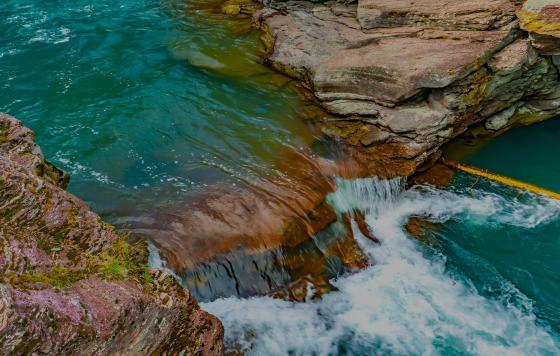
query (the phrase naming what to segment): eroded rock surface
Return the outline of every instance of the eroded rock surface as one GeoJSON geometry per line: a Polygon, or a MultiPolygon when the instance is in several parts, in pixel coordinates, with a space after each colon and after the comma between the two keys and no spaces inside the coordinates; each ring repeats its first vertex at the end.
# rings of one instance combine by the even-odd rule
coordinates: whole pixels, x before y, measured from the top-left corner
{"type": "Polygon", "coordinates": [[[412,26],[434,27],[452,30],[486,30],[497,29],[510,22],[515,18],[514,9],[510,0],[470,0],[460,1],[438,0],[423,1],[409,0],[359,0],[357,16],[363,29],[377,28],[381,27],[412,26]]]}
{"type": "Polygon", "coordinates": [[[489,132],[500,132],[517,124],[528,124],[553,117],[560,114],[558,58],[549,56],[560,48],[549,40],[545,50],[534,37],[538,34],[556,38],[558,6],[555,1],[527,1],[521,9],[518,2],[506,0],[469,0],[460,2],[431,0],[408,1],[360,0],[357,5],[332,2],[317,4],[303,1],[265,2],[265,7],[254,14],[254,20],[264,32],[263,39],[269,50],[269,62],[276,68],[305,82],[322,106],[332,114],[322,118],[322,130],[329,136],[343,139],[348,145],[348,152],[362,165],[362,175],[407,176],[437,160],[441,146],[476,123],[485,122],[489,132]],[[520,28],[515,15],[517,9],[523,29],[530,31],[530,36],[520,28]]]}
{"type": "Polygon", "coordinates": [[[140,240],[131,245],[109,225],[105,223],[81,201],[63,189],[68,181],[67,175],[45,161],[32,132],[12,117],[0,113],[0,354],[180,354],[195,354],[218,355],[222,353],[223,330],[220,321],[200,309],[194,299],[167,274],[146,268],[146,245],[140,240]]]}
{"type": "MultiPolygon", "coordinates": [[[[268,62],[277,69],[303,82],[325,111],[315,116],[322,134],[343,142],[343,154],[335,160],[295,154],[279,155],[277,170],[285,173],[285,179],[242,183],[235,188],[216,186],[172,212],[160,214],[153,224],[135,227],[134,231],[152,236],[168,266],[185,277],[186,284],[208,297],[214,292],[223,297],[234,288],[240,296],[259,292],[236,281],[251,273],[250,280],[259,280],[253,276],[262,272],[259,258],[276,250],[297,248],[333,223],[337,217],[324,199],[326,194],[334,189],[332,177],[381,176],[407,176],[430,167],[440,156],[440,147],[478,122],[489,133],[499,133],[517,124],[527,124],[552,117],[560,113],[560,99],[557,57],[546,56],[528,33],[520,29],[516,15],[522,2],[506,0],[469,0],[463,1],[425,0],[360,0],[356,3],[265,0],[253,16],[268,51],[268,62]],[[233,283],[230,289],[206,291],[216,269],[227,270],[233,283]]],[[[234,16],[257,10],[245,1],[232,0],[223,4],[222,11],[234,16]]],[[[295,286],[306,285],[311,279],[307,275],[289,272],[300,268],[296,262],[286,269],[294,278],[295,286]]],[[[262,280],[263,289],[279,283],[262,280]]]]}
{"type": "Polygon", "coordinates": [[[520,25],[522,29],[529,32],[533,46],[539,50],[542,54],[553,55],[560,55],[560,3],[556,0],[527,0],[517,12],[517,16],[519,17],[520,25]]]}

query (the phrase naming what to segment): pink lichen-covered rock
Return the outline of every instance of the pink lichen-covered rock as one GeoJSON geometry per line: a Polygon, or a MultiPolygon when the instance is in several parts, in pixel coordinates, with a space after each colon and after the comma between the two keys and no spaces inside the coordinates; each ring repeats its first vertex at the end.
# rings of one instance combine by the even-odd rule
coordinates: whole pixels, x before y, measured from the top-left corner
{"type": "Polygon", "coordinates": [[[222,353],[223,329],[218,319],[201,310],[188,292],[178,285],[172,277],[158,270],[147,270],[144,264],[145,246],[139,241],[130,247],[119,234],[90,210],[86,204],[63,189],[68,181],[67,175],[45,161],[32,132],[15,119],[0,113],[0,354],[181,354],[218,355],[222,353]]]}

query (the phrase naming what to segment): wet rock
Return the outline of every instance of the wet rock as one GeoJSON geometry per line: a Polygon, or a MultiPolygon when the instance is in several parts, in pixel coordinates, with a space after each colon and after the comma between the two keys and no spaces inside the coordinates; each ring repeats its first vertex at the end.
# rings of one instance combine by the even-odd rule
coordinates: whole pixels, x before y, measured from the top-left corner
{"type": "Polygon", "coordinates": [[[415,217],[411,217],[405,226],[405,229],[409,235],[421,242],[425,244],[432,245],[437,244],[437,236],[433,232],[438,230],[442,228],[442,225],[430,221],[423,218],[415,217]]]}
{"type": "Polygon", "coordinates": [[[359,211],[355,211],[351,214],[345,214],[343,217],[343,222],[350,234],[352,235],[352,222],[354,222],[360,233],[367,238],[376,243],[380,243],[379,239],[373,235],[368,226],[365,220],[365,217],[363,213],[359,211]]]}
{"type": "Polygon", "coordinates": [[[205,301],[234,296],[243,297],[248,297],[256,295],[272,295],[292,300],[292,296],[289,292],[294,281],[304,279],[308,280],[313,288],[312,296],[316,297],[329,290],[329,280],[346,273],[360,270],[368,265],[368,260],[361,250],[352,235],[352,231],[344,228],[343,224],[337,222],[296,246],[272,248],[264,251],[249,251],[239,248],[229,253],[215,256],[210,259],[178,272],[181,283],[199,299],[205,301]]]}
{"type": "Polygon", "coordinates": [[[102,221],[86,204],[62,189],[67,181],[67,174],[45,163],[42,153],[34,141],[33,133],[12,117],[0,114],[0,274],[0,354],[103,354],[198,353],[210,355],[222,354],[223,329],[219,320],[199,309],[195,300],[169,276],[145,267],[145,253],[137,253],[147,247],[138,241],[132,246],[110,226],[102,221]]]}
{"type": "MultiPolygon", "coordinates": [[[[440,154],[441,146],[461,134],[471,125],[485,121],[489,129],[501,132],[516,125],[540,121],[558,115],[560,111],[554,92],[559,85],[558,70],[552,59],[538,54],[543,51],[534,41],[533,34],[539,33],[534,25],[530,41],[519,28],[514,14],[519,2],[506,0],[486,1],[471,0],[454,3],[439,1],[401,1],[366,0],[358,2],[358,7],[332,2],[317,4],[302,1],[282,2],[269,2],[253,16],[257,26],[263,30],[271,65],[305,83],[329,114],[317,118],[323,134],[344,141],[355,166],[351,171],[357,175],[376,175],[385,176],[410,175],[434,161],[440,154]]],[[[542,16],[552,23],[556,5],[542,7],[542,16]]],[[[537,2],[528,1],[518,13],[520,17],[537,2]]],[[[554,31],[547,27],[547,35],[554,31]]]]}
{"type": "Polygon", "coordinates": [[[280,247],[292,247],[304,242],[336,220],[335,213],[325,200],[326,194],[334,189],[334,184],[331,178],[324,174],[321,166],[307,153],[287,152],[279,155],[277,167],[283,176],[273,177],[240,184],[236,187],[215,185],[173,212],[163,213],[156,219],[156,223],[133,229],[137,233],[148,234],[161,251],[162,257],[174,271],[182,271],[220,255],[240,249],[252,253],[258,253],[280,247]]]}
{"type": "Polygon", "coordinates": [[[256,11],[259,5],[251,0],[229,0],[224,2],[221,6],[221,11],[228,15],[236,15],[241,14],[250,15],[256,11]]]}
{"type": "Polygon", "coordinates": [[[430,185],[443,188],[447,187],[451,182],[455,174],[455,171],[445,165],[440,163],[436,163],[427,170],[423,172],[420,172],[412,176],[408,183],[410,185],[430,185]]]}

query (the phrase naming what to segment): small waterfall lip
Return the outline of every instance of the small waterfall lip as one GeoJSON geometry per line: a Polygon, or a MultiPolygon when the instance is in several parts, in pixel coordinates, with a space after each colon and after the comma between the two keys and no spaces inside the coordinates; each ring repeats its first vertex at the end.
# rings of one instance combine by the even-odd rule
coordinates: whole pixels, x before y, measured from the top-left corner
{"type": "Polygon", "coordinates": [[[504,283],[506,300],[494,299],[480,295],[470,281],[457,278],[446,270],[445,257],[440,255],[428,258],[415,240],[410,238],[405,231],[404,225],[410,217],[415,216],[438,222],[467,219],[476,224],[491,224],[501,227],[514,226],[528,229],[557,220],[560,215],[560,207],[557,202],[532,196],[510,199],[491,192],[456,189],[443,190],[429,186],[416,186],[406,190],[404,178],[384,180],[375,177],[353,180],[337,179],[338,189],[328,196],[328,200],[339,214],[356,210],[364,212],[366,223],[382,244],[378,245],[361,236],[354,225],[355,238],[369,256],[375,258],[375,264],[355,274],[344,276],[331,282],[339,289],[326,295],[321,299],[299,304],[265,297],[219,299],[210,303],[202,303],[203,308],[220,317],[225,326],[227,346],[254,355],[266,354],[277,355],[330,355],[344,352],[354,354],[443,354],[450,353],[491,354],[560,354],[559,335],[539,324],[533,311],[532,302],[512,284],[504,283]]]}
{"type": "Polygon", "coordinates": [[[151,241],[148,241],[148,265],[150,268],[157,269],[161,270],[168,275],[173,276],[178,283],[181,283],[181,278],[173,271],[167,267],[166,262],[162,259],[160,255],[159,250],[151,241]]]}

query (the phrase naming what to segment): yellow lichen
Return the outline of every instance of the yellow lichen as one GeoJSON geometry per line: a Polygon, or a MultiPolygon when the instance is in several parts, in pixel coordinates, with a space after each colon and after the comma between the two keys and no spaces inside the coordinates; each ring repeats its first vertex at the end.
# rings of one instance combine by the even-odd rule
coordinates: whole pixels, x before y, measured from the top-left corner
{"type": "Polygon", "coordinates": [[[524,9],[520,9],[517,13],[520,23],[520,27],[524,30],[535,33],[543,35],[547,35],[556,37],[560,37],[560,22],[554,23],[548,22],[540,18],[538,14],[524,9]]]}
{"type": "Polygon", "coordinates": [[[231,4],[227,4],[229,5],[224,5],[221,7],[221,11],[225,14],[230,15],[236,15],[240,13],[241,11],[241,9],[239,5],[231,4]]]}

